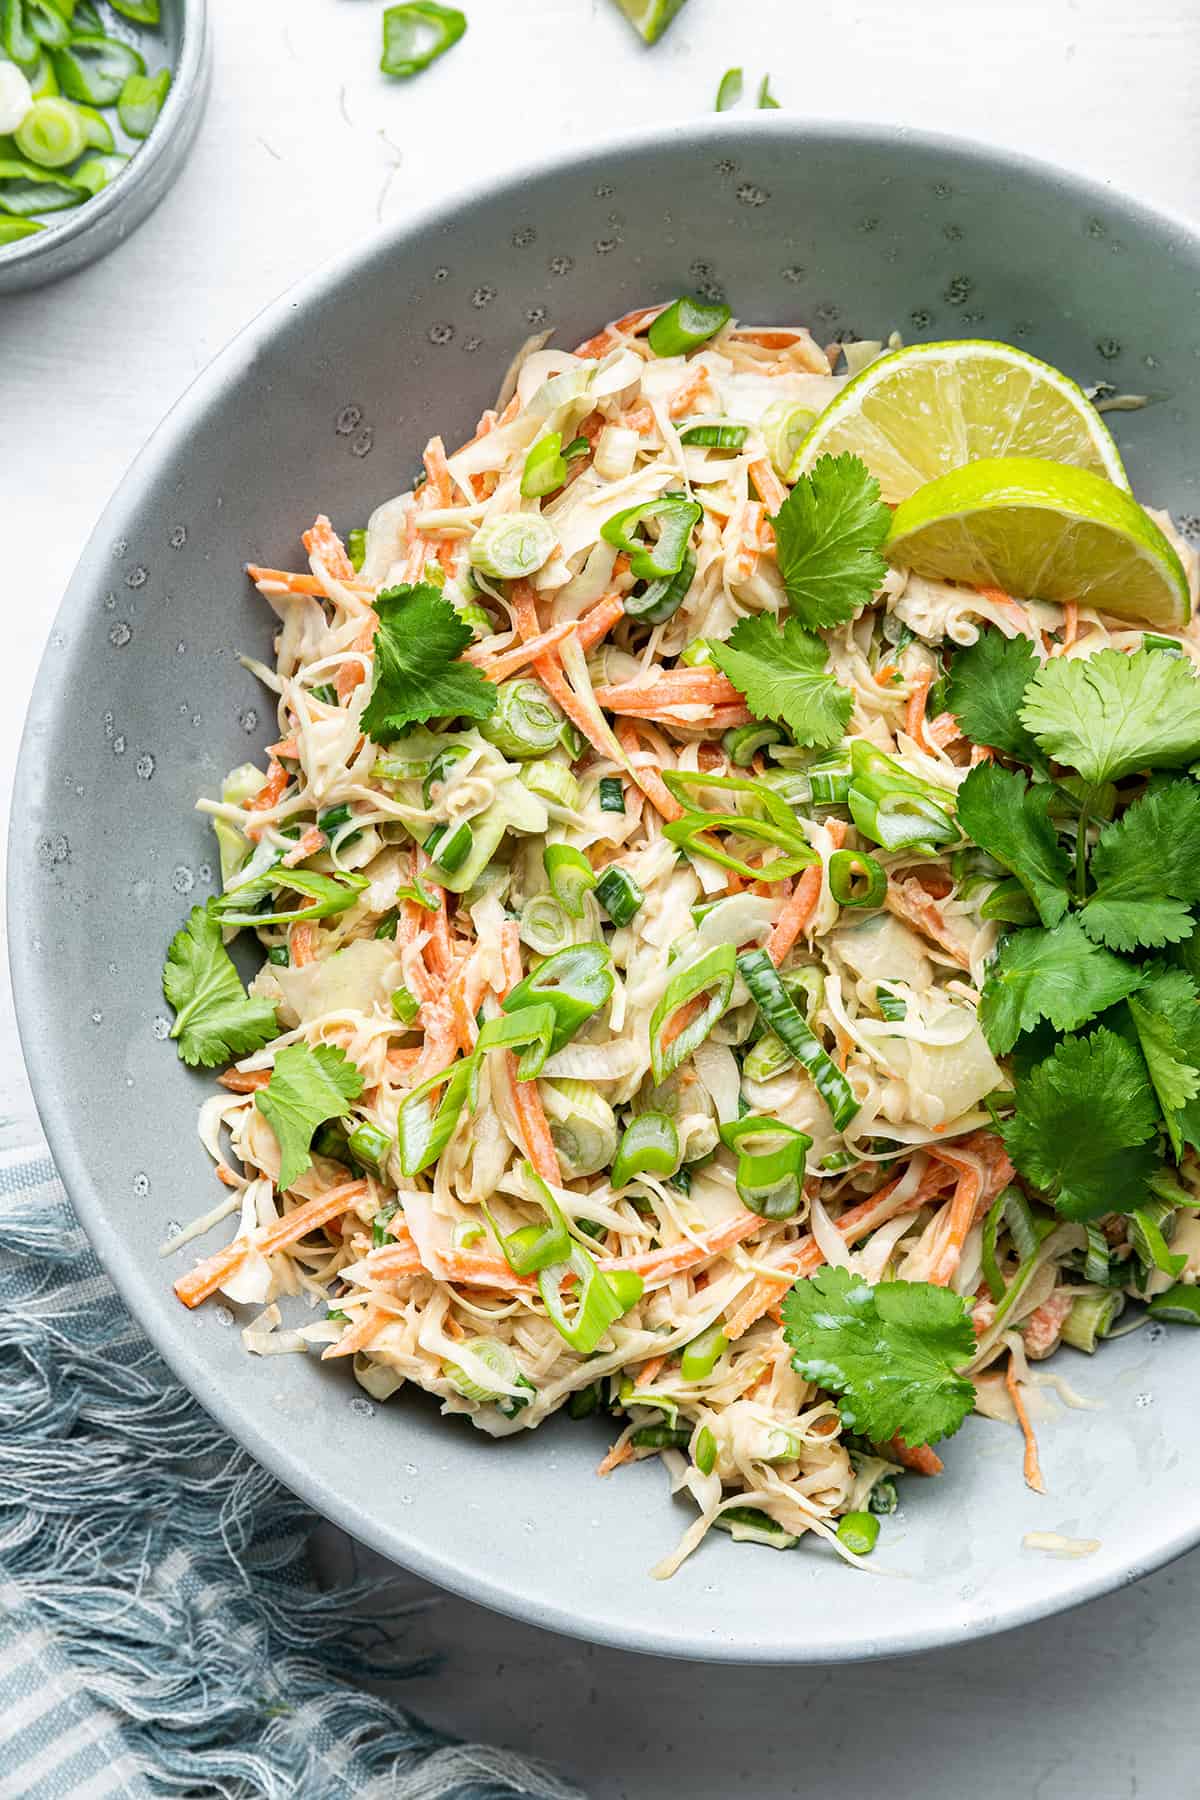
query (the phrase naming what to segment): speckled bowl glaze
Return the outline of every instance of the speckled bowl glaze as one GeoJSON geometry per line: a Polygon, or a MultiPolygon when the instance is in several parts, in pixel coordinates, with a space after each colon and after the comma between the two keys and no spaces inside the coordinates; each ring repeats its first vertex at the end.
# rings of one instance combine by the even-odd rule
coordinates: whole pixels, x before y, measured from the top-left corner
{"type": "Polygon", "coordinates": [[[174,1055],[158,980],[165,947],[188,906],[214,890],[213,841],[192,802],[274,736],[274,705],[236,660],[239,649],[267,657],[273,620],[242,575],[245,559],[297,566],[300,531],[323,509],[345,529],[408,482],[429,431],[466,438],[518,342],[546,327],[568,346],[624,310],[689,288],[724,295],[748,321],[809,321],[817,334],[990,335],[1024,344],[1078,377],[1151,394],[1156,404],[1112,419],[1139,493],[1193,522],[1200,509],[1200,240],[1187,228],[1077,178],[994,151],[896,130],[805,124],[780,116],[706,121],[585,151],[440,207],[315,276],[258,318],[193,386],[133,466],[82,558],[45,656],[23,746],[11,839],[11,956],[24,1045],[45,1129],[81,1217],[127,1301],[176,1372],[215,1416],[289,1486],[360,1539],[451,1589],[544,1626],[630,1648],[696,1658],[805,1663],[866,1658],[939,1646],[1032,1620],[1134,1579],[1200,1540],[1200,1436],[1194,1427],[1200,1340],[1185,1331],[1142,1330],[1090,1360],[1067,1350],[1054,1367],[1105,1411],[1062,1411],[1041,1433],[1049,1494],[1039,1499],[1022,1485],[1019,1439],[1009,1427],[972,1419],[949,1447],[944,1478],[907,1481],[869,1576],[848,1572],[815,1545],[781,1556],[713,1536],[666,1587],[646,1573],[693,1517],[651,1462],[596,1480],[604,1424],[553,1421],[535,1435],[493,1443],[412,1393],[376,1407],[336,1364],[246,1356],[229,1306],[182,1310],[157,1249],[173,1224],[209,1207],[216,1190],[194,1123],[211,1078],[189,1073],[174,1055]],[[1101,1540],[1088,1560],[1060,1561],[1021,1546],[1033,1529],[1101,1540]]]}
{"type": "Polygon", "coordinates": [[[150,72],[163,65],[172,69],[172,87],[153,130],[122,171],[96,196],[70,211],[49,215],[45,231],[0,249],[0,297],[50,283],[109,253],[130,236],[159,202],[184,165],[196,135],[207,98],[211,62],[206,0],[162,0],[160,28],[151,40],[139,27],[135,40],[146,55],[150,72]]]}

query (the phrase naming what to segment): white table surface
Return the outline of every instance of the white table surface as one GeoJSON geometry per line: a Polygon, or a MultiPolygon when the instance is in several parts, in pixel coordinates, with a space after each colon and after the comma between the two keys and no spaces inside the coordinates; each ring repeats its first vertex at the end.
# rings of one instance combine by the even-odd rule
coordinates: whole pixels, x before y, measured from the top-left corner
{"type": "MultiPolygon", "coordinates": [[[[24,707],[62,589],[102,506],[161,415],[224,342],[271,298],[316,263],[478,171],[599,130],[707,111],[722,70],[740,62],[753,82],[767,69],[782,106],[829,117],[896,120],[975,135],[1063,162],[1184,213],[1200,210],[1200,21],[1194,0],[936,0],[691,0],[657,49],[644,51],[609,0],[464,0],[471,30],[450,56],[415,82],[390,83],[376,73],[381,0],[210,0],[216,39],[213,96],[186,174],[152,219],[113,257],[54,288],[0,303],[0,591],[5,611],[5,705],[0,712],[0,773],[5,811],[24,707]],[[503,140],[503,95],[523,93],[513,147],[503,140]]],[[[1080,1612],[992,1641],[867,1669],[802,1672],[709,1669],[642,1659],[561,1640],[446,1598],[406,1628],[414,1649],[442,1648],[450,1660],[440,1678],[405,1685],[405,1698],[449,1729],[506,1742],[555,1760],[604,1800],[746,1795],[765,1800],[837,1787],[852,1800],[872,1792],[937,1800],[1006,1794],[1063,1800],[1181,1795],[1195,1790],[1200,1716],[1193,1700],[1200,1556],[1080,1612]]],[[[0,1009],[0,1146],[28,1141],[35,1127],[4,978],[0,1009]]],[[[348,1565],[352,1547],[329,1532],[323,1558],[331,1573],[348,1565]]],[[[402,1595],[430,1591],[402,1575],[402,1595]]]]}

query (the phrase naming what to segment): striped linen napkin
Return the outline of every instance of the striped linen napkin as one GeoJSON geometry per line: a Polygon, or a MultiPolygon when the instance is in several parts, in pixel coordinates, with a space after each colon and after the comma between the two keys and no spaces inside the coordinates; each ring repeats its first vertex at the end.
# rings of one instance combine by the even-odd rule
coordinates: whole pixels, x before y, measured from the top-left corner
{"type": "Polygon", "coordinates": [[[365,1617],[361,1592],[319,1592],[308,1576],[305,1543],[317,1519],[221,1432],[173,1377],[130,1316],[97,1262],[44,1148],[0,1157],[0,1800],[102,1800],[182,1793],[197,1800],[384,1800],[580,1800],[578,1790],[508,1752],[455,1742],[357,1684],[427,1669],[397,1647],[381,1616],[365,1617]]]}

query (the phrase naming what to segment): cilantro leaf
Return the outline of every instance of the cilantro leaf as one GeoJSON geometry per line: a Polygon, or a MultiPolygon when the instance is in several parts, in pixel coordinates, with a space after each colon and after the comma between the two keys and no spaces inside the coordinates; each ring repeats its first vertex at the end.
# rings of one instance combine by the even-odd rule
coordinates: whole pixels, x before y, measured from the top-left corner
{"type": "Polygon", "coordinates": [[[357,1066],[335,1045],[295,1043],[278,1052],[268,1083],[255,1094],[255,1103],[272,1128],[282,1153],[278,1188],[288,1189],[311,1165],[310,1143],[317,1126],[346,1112],[346,1104],[362,1092],[363,1080],[357,1066]]]}
{"type": "Polygon", "coordinates": [[[991,1049],[1000,1056],[1009,1053],[1020,1036],[1045,1018],[1060,1032],[1071,1032],[1097,1014],[1132,994],[1142,980],[1138,967],[1088,941],[1076,917],[1067,917],[1052,930],[1025,929],[1012,932],[1005,939],[985,981],[978,1015],[991,1049]]]}
{"type": "Polygon", "coordinates": [[[162,976],[163,993],[177,1014],[170,1036],[178,1040],[179,1056],[190,1066],[212,1066],[258,1050],[279,1032],[273,1002],[246,994],[236,968],[224,946],[221,924],[209,906],[196,906],[170,944],[162,976]]]}
{"type": "Polygon", "coordinates": [[[496,709],[497,691],[473,665],[458,660],[472,638],[471,629],[460,617],[451,603],[429,583],[405,584],[381,592],[373,603],[380,622],[374,638],[374,676],[372,692],[361,719],[362,729],[376,742],[390,742],[409,725],[444,716],[486,719],[496,709]]]}
{"type": "Polygon", "coordinates": [[[818,628],[847,620],[870,601],[888,571],[880,550],[890,527],[891,512],[881,500],[879,484],[856,455],[845,454],[820,456],[810,474],[801,475],[772,521],[776,535],[778,565],[795,616],[805,625],[818,628]]]}
{"type": "Polygon", "coordinates": [[[824,1268],[811,1278],[798,1280],[783,1301],[784,1336],[793,1349],[793,1366],[803,1377],[840,1396],[839,1410],[846,1426],[875,1442],[886,1442],[898,1434],[912,1448],[955,1433],[974,1404],[974,1384],[957,1370],[975,1354],[975,1337],[964,1301],[948,1289],[923,1283],[887,1282],[871,1287],[859,1276],[843,1268],[824,1268]]]}
{"type": "Polygon", "coordinates": [[[727,642],[710,641],[713,661],[744,696],[756,718],[783,721],[799,745],[829,747],[841,742],[853,705],[851,692],[841,686],[827,668],[828,649],[823,640],[790,617],[781,626],[768,615],[759,615],[739,621],[727,642]]]}
{"type": "Polygon", "coordinates": [[[1187,780],[1176,780],[1147,792],[1102,831],[1089,866],[1097,885],[1081,916],[1087,934],[1117,950],[1131,950],[1140,945],[1156,947],[1186,939],[1194,928],[1189,904],[1200,899],[1200,787],[1187,780]]]}
{"type": "Polygon", "coordinates": [[[1200,753],[1200,683],[1186,659],[1143,650],[1129,655],[1108,649],[1086,659],[1055,658],[1042,665],[1026,692],[1020,716],[1048,756],[1073,767],[1091,784],[1117,780],[1133,771],[1150,767],[1169,768],[1190,764],[1200,753]]]}
{"type": "Polygon", "coordinates": [[[957,815],[960,828],[976,843],[1012,871],[1024,887],[1046,926],[1053,926],[1063,918],[1068,908],[1069,861],[1047,812],[1054,793],[1049,783],[1029,785],[1022,774],[983,762],[970,772],[958,791],[957,815]]]}
{"type": "Polygon", "coordinates": [[[1128,1002],[1129,1017],[1161,1107],[1171,1145],[1177,1158],[1196,1121],[1195,1115],[1189,1125],[1182,1116],[1200,1095],[1200,1009],[1196,985],[1185,972],[1157,962],[1144,965],[1141,986],[1128,1002]]]}
{"type": "Polygon", "coordinates": [[[1017,1169],[1052,1199],[1062,1217],[1084,1221],[1109,1212],[1131,1211],[1143,1201],[1146,1181],[1159,1165],[1159,1154],[1151,1140],[1158,1124],[1159,1110],[1141,1055],[1125,1038],[1102,1026],[1087,1038],[1067,1038],[1025,1078],[1017,1077],[1017,1113],[1002,1126],[1001,1136],[1017,1169]]]}
{"type": "Polygon", "coordinates": [[[995,628],[984,631],[974,644],[955,653],[947,677],[946,709],[957,719],[964,736],[974,744],[988,746],[1027,764],[1038,759],[1037,747],[1019,715],[1025,691],[1039,664],[1030,641],[1023,635],[1010,640],[995,628]]]}

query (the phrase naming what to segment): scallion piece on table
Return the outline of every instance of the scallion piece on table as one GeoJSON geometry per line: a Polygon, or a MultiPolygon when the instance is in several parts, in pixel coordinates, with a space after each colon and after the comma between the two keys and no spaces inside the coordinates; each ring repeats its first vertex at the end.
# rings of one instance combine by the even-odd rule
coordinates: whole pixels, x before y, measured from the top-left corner
{"type": "Polygon", "coordinates": [[[878,1518],[870,1512],[849,1512],[842,1516],[837,1525],[837,1537],[844,1547],[861,1556],[870,1554],[876,1546],[880,1530],[878,1518]]]}
{"type": "Polygon", "coordinates": [[[829,1108],[836,1127],[842,1131],[861,1107],[846,1077],[827,1054],[785,990],[779,974],[765,950],[754,950],[741,954],[736,964],[765,1021],[795,1058],[806,1068],[818,1092],[829,1108]]]}
{"type": "Polygon", "coordinates": [[[421,1003],[407,986],[401,986],[392,992],[390,1004],[393,1015],[402,1024],[410,1024],[416,1019],[421,1003]]]}
{"type": "Polygon", "coordinates": [[[39,99],[32,104],[14,135],[14,144],[21,154],[40,167],[48,169],[58,169],[76,160],[89,145],[88,132],[79,110],[72,102],[61,97],[39,99]]]}
{"type": "Polygon", "coordinates": [[[597,1347],[612,1324],[640,1299],[644,1288],[642,1278],[632,1271],[618,1270],[606,1275],[578,1243],[571,1243],[569,1257],[552,1267],[543,1269],[538,1275],[538,1288],[552,1324],[571,1348],[581,1355],[590,1355],[597,1347]],[[564,1284],[571,1273],[577,1278],[572,1292],[577,1296],[573,1314],[568,1316],[564,1302],[564,1284]]]}
{"type": "Polygon", "coordinates": [[[687,596],[695,576],[696,560],[690,547],[685,549],[680,567],[674,575],[660,577],[646,586],[640,594],[630,594],[625,598],[624,607],[626,615],[647,624],[655,625],[664,623],[674,616],[687,596]]]}
{"type": "Polygon", "coordinates": [[[729,1340],[725,1335],[723,1318],[719,1318],[702,1333],[686,1345],[681,1353],[680,1366],[684,1380],[691,1382],[707,1379],[729,1346],[729,1340]]]}
{"type": "Polygon", "coordinates": [[[554,526],[538,512],[513,512],[493,518],[479,528],[470,544],[469,557],[472,566],[494,579],[509,580],[527,577],[542,567],[554,551],[557,541],[554,526]]]}
{"type": "Polygon", "coordinates": [[[610,953],[606,945],[599,943],[576,944],[549,957],[512,989],[503,1002],[505,1013],[545,1002],[553,1007],[557,1019],[550,1054],[562,1048],[611,996],[614,980],[610,953]]]}
{"type": "Polygon", "coordinates": [[[852,908],[876,908],[882,905],[887,893],[888,879],[885,869],[875,858],[862,852],[842,849],[834,852],[829,858],[828,875],[830,891],[835,901],[840,905],[852,908]]]}
{"type": "Polygon", "coordinates": [[[732,316],[731,309],[722,302],[709,303],[689,296],[681,296],[652,322],[647,335],[649,346],[656,356],[665,358],[684,355],[706,343],[726,325],[732,316]]]}
{"type": "Polygon", "coordinates": [[[633,25],[647,46],[656,43],[682,8],[686,0],[616,0],[619,9],[633,25]]]}
{"type": "Polygon", "coordinates": [[[146,64],[140,53],[126,43],[104,35],[73,37],[69,45],[52,53],[52,63],[61,90],[68,98],[96,106],[107,106],[117,101],[126,82],[132,74],[145,74],[146,64]]]}
{"type": "Polygon", "coordinates": [[[785,734],[780,726],[769,722],[755,722],[732,728],[722,736],[722,745],[734,766],[745,767],[750,765],[758,751],[769,745],[785,741],[785,734]]]}
{"type": "Polygon", "coordinates": [[[399,78],[410,78],[428,67],[462,38],[467,28],[467,19],[461,11],[438,4],[436,0],[412,0],[412,3],[389,7],[383,14],[383,49],[380,67],[385,74],[399,78]]]}
{"type": "Polygon", "coordinates": [[[610,864],[598,878],[594,891],[597,902],[616,926],[623,927],[629,924],[644,902],[645,894],[633,876],[619,864],[610,864]]]}
{"type": "Polygon", "coordinates": [[[626,811],[623,779],[617,776],[600,777],[598,785],[599,806],[602,811],[623,813],[626,811]]]}
{"type": "Polygon", "coordinates": [[[757,99],[757,109],[764,110],[780,110],[779,102],[775,100],[770,91],[770,75],[764,75],[759,87],[757,99]]]}
{"type": "Polygon", "coordinates": [[[496,709],[479,727],[481,734],[505,756],[520,760],[543,757],[558,744],[562,717],[539,681],[528,677],[520,677],[499,684],[496,709]]]}
{"type": "Polygon", "coordinates": [[[649,1026],[651,1065],[655,1083],[660,1084],[699,1047],[728,1008],[733,991],[737,962],[734,945],[718,945],[687,965],[672,977],[652,1014],[649,1026]],[[689,1014],[670,1037],[667,1031],[677,1023],[676,1016],[685,1007],[689,1014]],[[693,1016],[689,1002],[708,996],[699,1012],[693,1016]]]}
{"type": "Polygon", "coordinates": [[[723,1124],[720,1129],[721,1141],[738,1155],[737,1192],[746,1208],[762,1217],[774,1220],[791,1218],[799,1211],[807,1152],[812,1146],[812,1137],[774,1118],[749,1116],[723,1124]]]}
{"type": "Polygon", "coordinates": [[[118,117],[123,128],[130,137],[144,140],[149,134],[164,104],[171,85],[170,69],[163,68],[153,76],[138,74],[131,75],[124,84],[117,102],[118,117]]]}
{"type": "Polygon", "coordinates": [[[583,917],[585,897],[596,886],[596,874],[585,855],[576,847],[565,844],[548,844],[543,851],[543,863],[552,893],[571,918],[579,919],[583,917]]]}
{"type": "Polygon", "coordinates": [[[561,432],[554,431],[536,441],[526,455],[520,486],[521,494],[527,498],[541,498],[561,486],[568,476],[567,463],[562,450],[561,432]]]}
{"type": "Polygon", "coordinates": [[[760,1508],[740,1506],[729,1508],[712,1519],[714,1527],[728,1533],[735,1542],[755,1543],[781,1550],[793,1548],[799,1541],[797,1536],[789,1532],[760,1508]]]}
{"type": "Polygon", "coordinates": [[[474,833],[470,824],[465,819],[452,827],[448,825],[437,825],[424,842],[422,848],[436,866],[452,874],[461,868],[470,854],[474,844],[474,833]]]}
{"type": "Polygon", "coordinates": [[[711,448],[734,451],[743,448],[749,435],[749,427],[743,425],[712,422],[689,427],[681,434],[680,441],[684,446],[711,448]]]}
{"type": "Polygon", "coordinates": [[[624,1131],[610,1174],[610,1183],[615,1190],[625,1187],[640,1174],[649,1173],[664,1177],[674,1174],[680,1164],[678,1136],[673,1122],[663,1112],[651,1111],[636,1116],[624,1131]]]}
{"type": "Polygon", "coordinates": [[[742,67],[731,67],[725,71],[720,80],[716,94],[714,110],[719,113],[735,108],[742,98],[744,86],[742,67]]]}
{"type": "MultiPolygon", "coordinates": [[[[702,505],[681,491],[672,490],[657,497],[623,509],[605,521],[601,529],[601,538],[629,556],[631,573],[638,579],[653,581],[677,575],[683,565],[691,532],[702,516],[702,505]],[[654,539],[636,537],[639,526],[651,518],[658,525],[658,536],[654,539]]],[[[525,518],[531,515],[508,515],[525,518]]]]}

